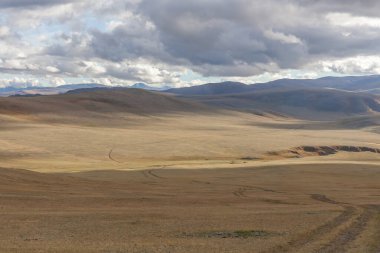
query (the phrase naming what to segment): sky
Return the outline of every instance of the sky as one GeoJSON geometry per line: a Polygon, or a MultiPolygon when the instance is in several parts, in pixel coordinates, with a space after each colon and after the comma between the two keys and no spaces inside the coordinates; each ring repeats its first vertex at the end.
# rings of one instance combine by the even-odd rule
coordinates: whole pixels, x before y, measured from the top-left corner
{"type": "Polygon", "coordinates": [[[0,87],[55,86],[65,84],[94,82],[109,85],[129,85],[142,82],[156,86],[167,85],[177,87],[196,85],[209,82],[236,81],[247,83],[257,83],[283,78],[315,78],[325,76],[359,75],[380,74],[380,1],[375,0],[220,0],[54,0],[0,0],[0,87]]]}

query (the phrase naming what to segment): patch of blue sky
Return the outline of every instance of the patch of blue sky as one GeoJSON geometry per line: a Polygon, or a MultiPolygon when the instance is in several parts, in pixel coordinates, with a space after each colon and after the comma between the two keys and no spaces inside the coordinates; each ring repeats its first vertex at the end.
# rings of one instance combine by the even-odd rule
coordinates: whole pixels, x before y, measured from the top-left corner
{"type": "Polygon", "coordinates": [[[82,17],[82,21],[84,25],[87,30],[96,30],[105,31],[107,28],[107,20],[102,19],[97,16],[92,15],[91,13],[87,13],[82,17]]]}
{"type": "Polygon", "coordinates": [[[38,46],[42,45],[40,44],[44,42],[45,42],[44,38],[48,41],[59,35],[63,33],[69,33],[70,29],[67,25],[63,24],[55,23],[51,23],[47,24],[43,24],[33,29],[24,30],[19,32],[22,37],[24,41],[28,41],[31,45],[38,46]]]}
{"type": "Polygon", "coordinates": [[[190,70],[187,70],[182,76],[181,74],[180,80],[184,82],[188,82],[189,83],[195,80],[200,81],[207,83],[214,82],[220,82],[221,80],[221,78],[219,77],[205,77],[197,73],[190,70]]]}

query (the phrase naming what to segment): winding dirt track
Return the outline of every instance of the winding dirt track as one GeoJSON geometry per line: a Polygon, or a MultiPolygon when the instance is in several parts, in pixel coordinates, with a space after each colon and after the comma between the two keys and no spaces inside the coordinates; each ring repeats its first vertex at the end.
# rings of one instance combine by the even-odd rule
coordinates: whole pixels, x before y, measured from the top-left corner
{"type": "Polygon", "coordinates": [[[153,172],[153,170],[148,170],[147,172],[150,176],[161,179],[164,179],[164,177],[158,175],[157,173],[153,172]]]}
{"type": "MultiPolygon", "coordinates": [[[[374,205],[355,205],[334,200],[322,194],[310,194],[309,197],[313,200],[322,203],[336,206],[342,210],[339,215],[305,234],[300,234],[289,241],[285,244],[278,245],[262,253],[293,252],[305,252],[305,249],[312,244],[315,245],[315,249],[309,252],[318,253],[342,253],[346,252],[350,244],[358,238],[365,230],[369,222],[375,218],[380,212],[380,206],[374,205]],[[326,235],[330,235],[331,239],[326,243],[326,235]]],[[[218,180],[207,181],[192,179],[190,183],[203,185],[205,187],[209,186],[210,188],[219,187],[225,187],[236,188],[231,192],[235,197],[245,199],[250,198],[251,191],[253,195],[257,191],[279,194],[287,194],[285,192],[260,186],[233,184],[228,183],[218,180]]],[[[159,171],[154,169],[141,171],[145,178],[158,179],[169,179],[160,175],[159,171]]],[[[289,204],[289,203],[278,201],[278,203],[289,204]]],[[[380,244],[376,253],[380,252],[380,244]]]]}
{"type": "MultiPolygon", "coordinates": [[[[320,248],[319,250],[315,251],[315,253],[334,253],[347,252],[347,249],[350,243],[357,239],[360,235],[365,229],[369,221],[374,218],[379,211],[379,206],[365,206],[360,208],[360,213],[355,219],[347,228],[342,230],[335,238],[326,245],[320,248]]],[[[380,246],[377,251],[380,252],[380,246]]]]}
{"type": "MultiPolygon", "coordinates": [[[[284,245],[280,245],[273,248],[268,251],[264,251],[265,253],[284,252],[297,252],[302,251],[302,248],[312,243],[320,244],[319,240],[324,236],[332,232],[337,228],[341,226],[344,227],[336,236],[325,245],[321,244],[317,250],[313,251],[313,253],[346,253],[349,246],[366,228],[369,221],[375,217],[375,215],[380,213],[380,206],[355,206],[333,200],[321,194],[313,194],[309,196],[314,200],[324,203],[340,206],[343,210],[340,215],[311,231],[306,234],[303,234],[284,245]]],[[[380,244],[378,249],[375,253],[380,252],[380,244]]]]}
{"type": "MultiPolygon", "coordinates": [[[[152,172],[155,170],[142,170],[141,172],[144,176],[146,178],[164,179],[166,178],[159,175],[155,172],[152,172]]],[[[161,167],[164,168],[164,166],[161,167]]]]}
{"type": "Polygon", "coordinates": [[[115,159],[114,159],[112,155],[114,148],[113,148],[109,151],[108,155],[109,159],[113,161],[119,163],[123,163],[119,161],[115,159]]]}
{"type": "MultiPolygon", "coordinates": [[[[279,245],[265,252],[294,252],[301,251],[304,247],[313,243],[319,245],[319,248],[313,252],[316,253],[327,253],[346,252],[348,245],[356,239],[365,229],[368,223],[380,210],[379,206],[356,206],[341,202],[331,199],[324,195],[320,194],[311,194],[310,198],[319,202],[338,206],[344,210],[336,217],[313,230],[305,234],[300,235],[284,245],[279,245]],[[324,245],[320,241],[326,234],[333,233],[338,227],[344,227],[329,243],[324,245]]],[[[220,182],[213,182],[196,180],[192,180],[191,183],[201,184],[206,186],[219,185],[234,187],[239,187],[232,192],[235,197],[242,198],[249,198],[247,192],[260,190],[259,191],[275,193],[285,193],[276,190],[270,189],[264,187],[244,185],[237,185],[220,182]]],[[[144,176],[162,179],[164,178],[152,170],[143,171],[144,176]]]]}
{"type": "Polygon", "coordinates": [[[98,171],[78,173],[52,174],[6,169],[0,169],[0,229],[0,252],[28,253],[33,252],[75,252],[181,252],[185,253],[216,252],[278,253],[283,252],[310,253],[378,253],[380,249],[380,188],[378,184],[380,177],[380,166],[362,165],[317,164],[313,165],[290,165],[256,168],[201,170],[181,170],[169,169],[159,170],[160,166],[152,166],[143,171],[98,171]],[[237,237],[204,237],[209,233],[237,234],[237,237]]]}

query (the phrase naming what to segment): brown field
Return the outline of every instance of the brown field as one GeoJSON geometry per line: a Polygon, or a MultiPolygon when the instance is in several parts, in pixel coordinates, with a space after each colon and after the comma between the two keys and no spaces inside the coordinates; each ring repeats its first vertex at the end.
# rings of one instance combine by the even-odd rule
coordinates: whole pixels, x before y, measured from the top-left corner
{"type": "Polygon", "coordinates": [[[352,119],[348,125],[346,121],[313,122],[268,115],[261,115],[212,109],[167,97],[161,101],[172,111],[161,109],[154,103],[143,109],[123,104],[110,105],[106,100],[78,97],[74,94],[71,101],[61,100],[55,108],[46,106],[58,100],[40,98],[22,99],[12,106],[9,99],[1,100],[0,135],[0,252],[251,252],[359,252],[378,253],[380,249],[380,139],[378,125],[362,126],[362,117],[352,119]],[[76,99],[81,100],[80,109],[72,105],[76,99]],[[89,111],[98,106],[104,110],[89,111]],[[131,109],[127,112],[121,110],[126,106],[131,109]]]}
{"type": "Polygon", "coordinates": [[[71,174],[43,174],[25,171],[4,169],[0,171],[1,207],[0,230],[1,252],[377,252],[380,248],[380,167],[368,165],[326,164],[320,165],[285,165],[232,169],[185,170],[105,171],[87,172],[71,174]]]}

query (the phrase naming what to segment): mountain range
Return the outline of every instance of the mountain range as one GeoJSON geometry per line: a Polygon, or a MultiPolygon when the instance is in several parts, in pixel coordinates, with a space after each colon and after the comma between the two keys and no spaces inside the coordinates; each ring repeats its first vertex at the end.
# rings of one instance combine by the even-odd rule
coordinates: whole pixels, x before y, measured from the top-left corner
{"type": "MultiPolygon", "coordinates": [[[[84,83],[82,84],[72,84],[62,85],[54,87],[49,87],[37,86],[18,88],[12,86],[0,88],[0,96],[4,97],[11,96],[29,96],[48,95],[61,94],[65,93],[69,91],[86,89],[105,88],[109,88],[111,87],[102,84],[92,83],[84,83]]],[[[158,91],[166,90],[170,88],[169,86],[158,87],[150,86],[146,84],[142,83],[137,83],[131,86],[115,86],[121,88],[135,88],[147,90],[158,91]]]]}
{"type": "MultiPolygon", "coordinates": [[[[208,112],[220,110],[234,111],[262,115],[270,115],[300,119],[315,120],[333,120],[361,116],[380,115],[380,76],[360,76],[356,77],[328,77],[316,79],[282,79],[266,83],[248,85],[236,82],[212,83],[196,86],[163,90],[139,83],[129,87],[112,87],[96,84],[85,84],[65,85],[52,88],[36,87],[19,91],[12,95],[20,99],[4,98],[0,100],[0,111],[7,115],[7,111],[23,113],[23,114],[47,112],[52,113],[56,112],[72,114],[76,112],[81,112],[85,115],[84,110],[89,114],[109,112],[121,112],[134,113],[139,112],[144,115],[158,112],[162,113],[175,111],[208,112]],[[53,96],[39,96],[39,95],[61,94],[53,96]]],[[[4,95],[15,91],[10,88],[0,91],[4,95]]]]}
{"type": "Polygon", "coordinates": [[[314,120],[330,120],[358,115],[375,114],[380,113],[380,76],[375,75],[369,76],[327,77],[316,79],[282,79],[269,82],[248,85],[236,82],[209,83],[204,85],[172,89],[165,91],[185,99],[194,100],[207,105],[231,110],[249,112],[259,114],[272,114],[303,119],[314,120]]]}
{"type": "MultiPolygon", "coordinates": [[[[171,88],[167,85],[159,87],[151,86],[144,83],[137,83],[130,86],[116,86],[126,88],[135,88],[154,91],[163,91],[174,94],[181,95],[215,95],[241,93],[279,89],[314,89],[318,88],[333,89],[375,94],[380,94],[380,75],[372,75],[370,76],[358,76],[336,77],[325,77],[317,79],[281,79],[264,83],[246,84],[238,82],[230,82],[210,83],[196,86],[177,88],[171,88]]],[[[65,93],[72,90],[98,88],[104,88],[111,87],[102,84],[92,83],[85,83],[81,84],[70,84],[53,87],[46,87],[38,86],[18,88],[12,86],[0,88],[0,96],[23,95],[48,95],[65,93]]]]}
{"type": "Polygon", "coordinates": [[[228,94],[249,92],[270,90],[279,89],[314,89],[318,88],[327,89],[334,89],[348,91],[369,93],[376,94],[380,94],[380,75],[373,75],[369,76],[357,76],[335,77],[326,77],[315,79],[281,79],[264,83],[249,84],[247,85],[243,83],[235,82],[210,83],[198,86],[169,89],[167,92],[180,95],[213,95],[228,94]]]}

